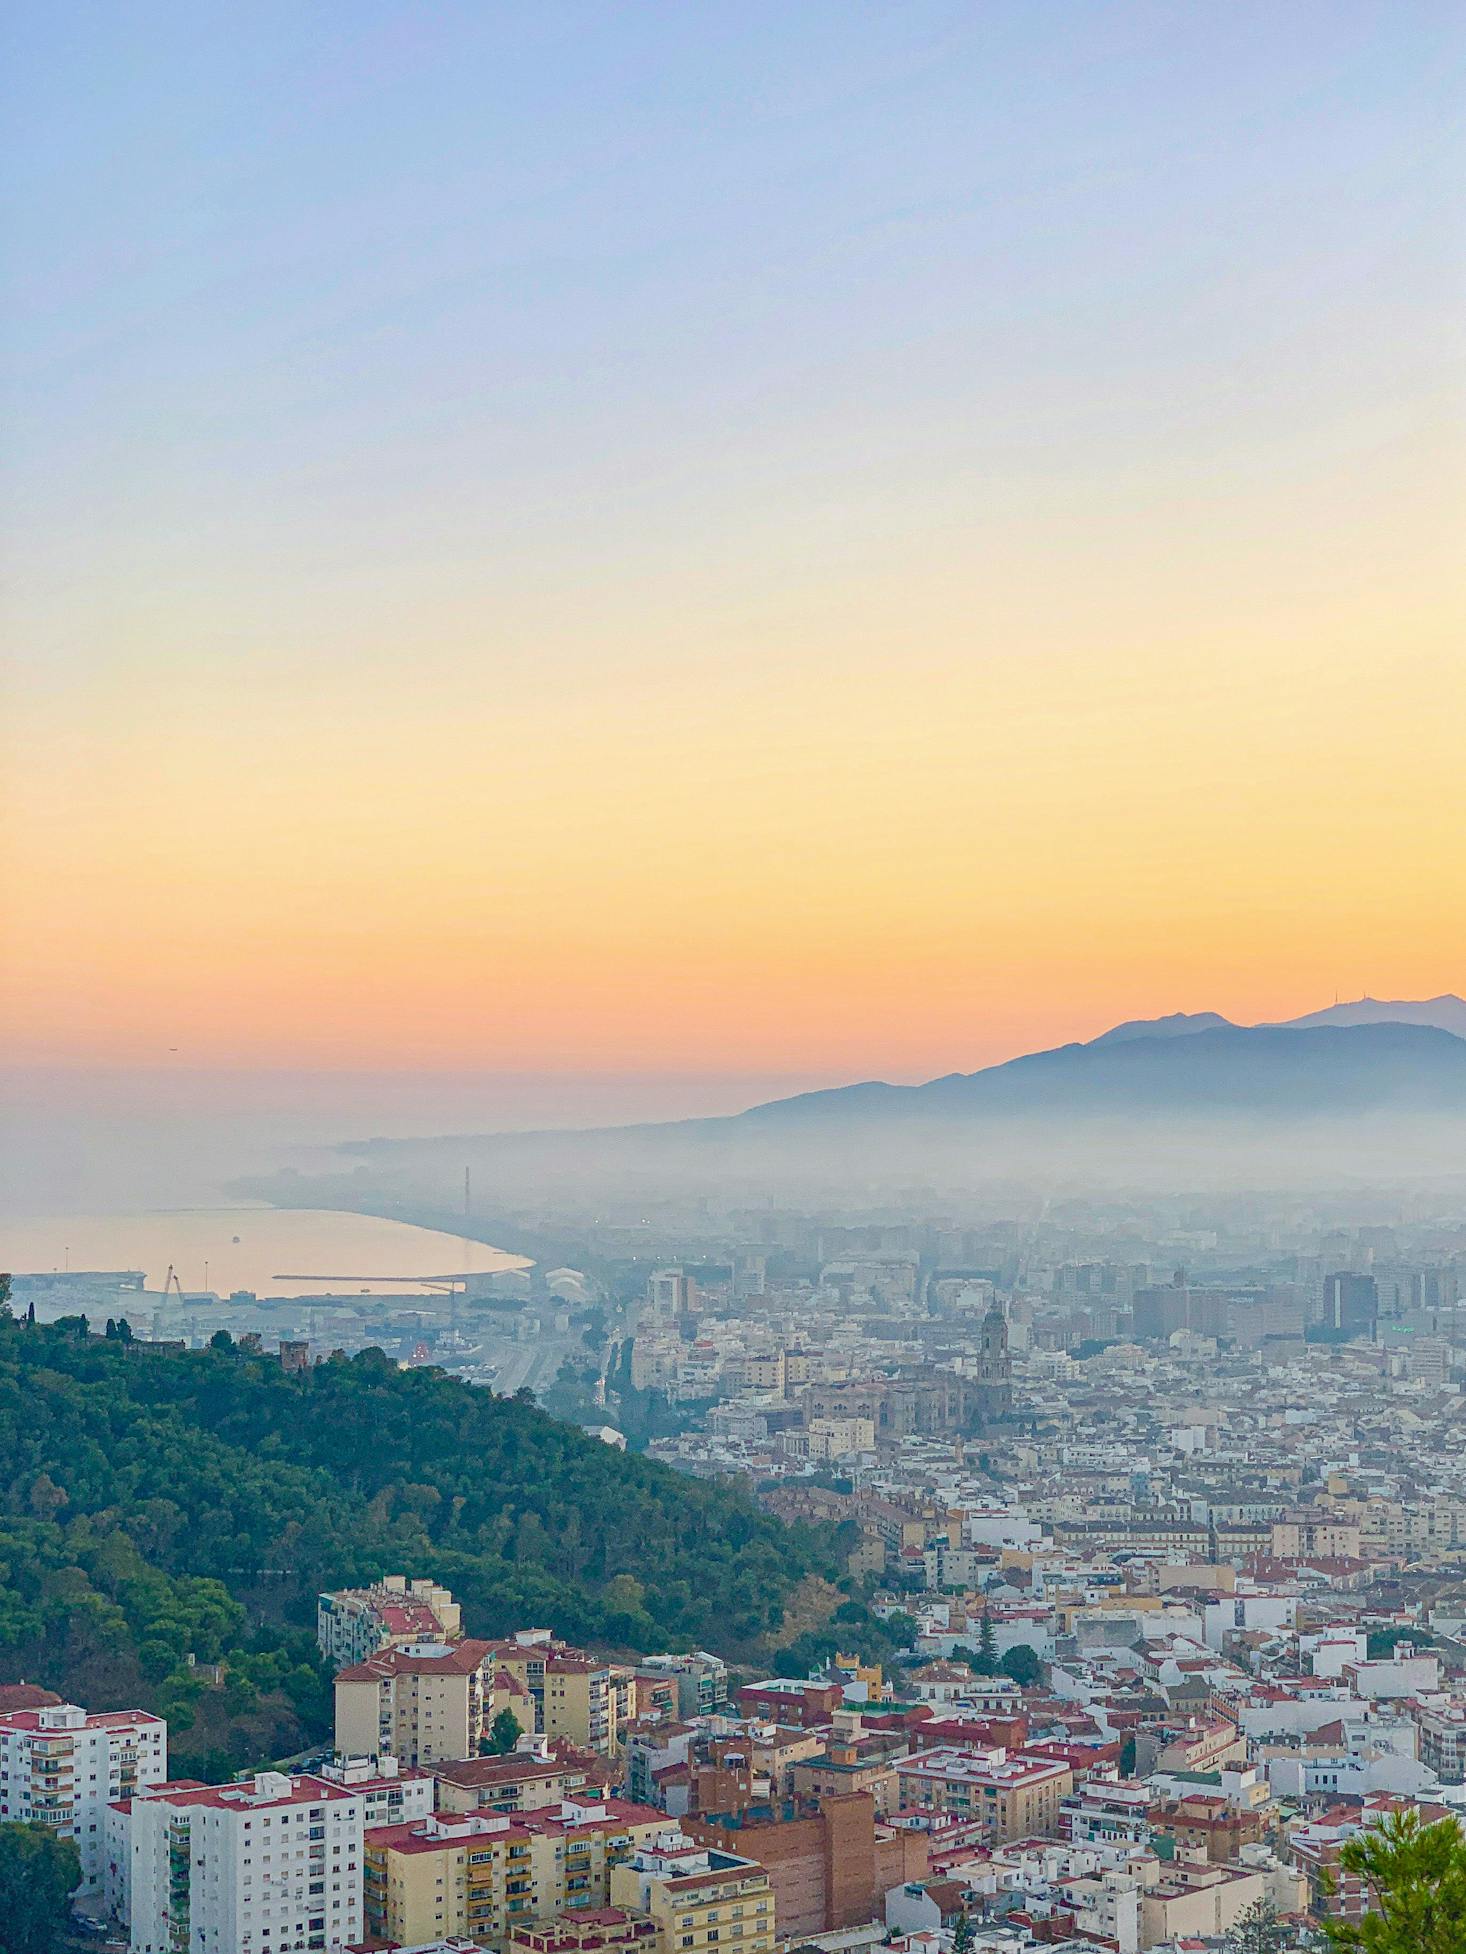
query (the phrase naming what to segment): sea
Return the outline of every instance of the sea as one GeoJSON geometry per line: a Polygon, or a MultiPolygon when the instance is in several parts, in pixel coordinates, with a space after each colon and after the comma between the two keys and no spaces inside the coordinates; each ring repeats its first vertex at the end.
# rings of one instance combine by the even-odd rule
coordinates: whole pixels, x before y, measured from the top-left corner
{"type": "Polygon", "coordinates": [[[208,1207],[0,1218],[0,1269],[14,1274],[142,1271],[146,1289],[161,1293],[171,1266],[184,1293],[249,1291],[261,1297],[319,1294],[401,1295],[451,1276],[484,1275],[527,1266],[523,1259],[480,1242],[388,1219],[326,1209],[277,1209],[260,1203],[208,1207]]]}

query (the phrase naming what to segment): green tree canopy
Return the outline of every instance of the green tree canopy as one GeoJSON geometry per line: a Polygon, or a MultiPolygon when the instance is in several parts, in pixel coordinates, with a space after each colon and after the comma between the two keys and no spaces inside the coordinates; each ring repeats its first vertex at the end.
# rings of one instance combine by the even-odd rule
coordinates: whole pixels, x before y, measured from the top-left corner
{"type": "MultiPolygon", "coordinates": [[[[197,1776],[205,1760],[227,1754],[237,1767],[308,1748],[330,1732],[330,1691],[314,1646],[315,1595],[407,1567],[454,1589],[471,1633],[495,1637],[533,1622],[575,1640],[632,1651],[709,1646],[735,1658],[766,1660],[791,1598],[807,1577],[838,1578],[843,1558],[835,1529],[780,1524],[740,1491],[684,1477],[650,1460],[616,1451],[535,1409],[425,1368],[403,1372],[375,1351],[294,1374],[240,1346],[178,1351],[0,1319],[0,1682],[27,1677],[101,1709],[138,1705],[170,1716],[177,1764],[197,1776]],[[224,1674],[189,1669],[190,1654],[224,1674]]],[[[840,1635],[880,1660],[893,1642],[868,1615],[840,1635]]]]}
{"type": "Polygon", "coordinates": [[[1345,1843],[1340,1854],[1343,1871],[1368,1883],[1371,1909],[1360,1922],[1327,1921],[1324,1928],[1331,1947],[1367,1954],[1466,1954],[1466,1838],[1455,1816],[1427,1826],[1415,1810],[1391,1814],[1381,1825],[1366,1828],[1345,1843]]]}
{"type": "Polygon", "coordinates": [[[6,1954],[49,1954],[60,1947],[70,1919],[69,1896],[82,1879],[78,1847],[43,1824],[0,1824],[0,1920],[6,1954]]]}
{"type": "Polygon", "coordinates": [[[1038,1683],[1042,1675],[1042,1664],[1036,1652],[1027,1643],[1017,1643],[1004,1654],[999,1664],[999,1672],[1023,1688],[1030,1688],[1038,1683]]]}
{"type": "Polygon", "coordinates": [[[512,1751],[523,1733],[521,1724],[511,1709],[506,1706],[497,1713],[492,1722],[488,1747],[491,1755],[504,1755],[512,1751]]]}

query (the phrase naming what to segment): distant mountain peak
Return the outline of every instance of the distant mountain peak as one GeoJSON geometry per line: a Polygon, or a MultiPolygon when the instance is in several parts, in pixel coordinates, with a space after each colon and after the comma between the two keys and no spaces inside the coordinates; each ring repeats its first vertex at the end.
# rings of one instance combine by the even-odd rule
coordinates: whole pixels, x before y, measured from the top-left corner
{"type": "Polygon", "coordinates": [[[1213,1030],[1234,1028],[1229,1020],[1216,1012],[1207,1011],[1197,1013],[1175,1012],[1157,1018],[1125,1021],[1088,1042],[1092,1047],[1148,1038],[1166,1039],[1188,1036],[1213,1030]]]}
{"type": "Polygon", "coordinates": [[[1452,992],[1423,1000],[1380,1000],[1366,996],[1354,1001],[1344,1002],[1286,1021],[1288,1028],[1347,1027],[1393,1023],[1428,1027],[1449,1032],[1460,1038],[1466,1038],[1466,1000],[1452,992]]]}

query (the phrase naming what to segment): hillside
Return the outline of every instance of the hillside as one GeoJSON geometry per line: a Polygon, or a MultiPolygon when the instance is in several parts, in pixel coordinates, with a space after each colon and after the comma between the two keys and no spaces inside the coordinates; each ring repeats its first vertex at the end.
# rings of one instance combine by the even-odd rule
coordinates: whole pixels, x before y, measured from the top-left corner
{"type": "Polygon", "coordinates": [[[1122,1026],[1125,1035],[1033,1053],[971,1074],[954,1074],[914,1087],[860,1085],[769,1103],[739,1117],[742,1123],[769,1125],[792,1119],[872,1121],[1106,1115],[1187,1117],[1215,1113],[1296,1119],[1377,1110],[1466,1114],[1466,1042],[1439,1028],[1387,1022],[1343,1027],[1247,1027],[1225,1024],[1190,1030],[1169,1024],[1159,1032],[1122,1026]]]}
{"type": "Polygon", "coordinates": [[[816,1529],[784,1528],[742,1495],[610,1449],[536,1410],[429,1370],[399,1371],[377,1351],[288,1377],[274,1360],[227,1350],[177,1353],[4,1320],[0,1337],[0,1682],[27,1677],[104,1707],[122,1701],[163,1709],[179,1725],[197,1715],[197,1734],[180,1729],[179,1757],[191,1763],[240,1763],[320,1737],[328,1697],[312,1653],[315,1593],[407,1567],[445,1581],[462,1598],[469,1632],[493,1635],[534,1622],[579,1639],[630,1650],[701,1644],[736,1655],[778,1635],[785,1605],[806,1576],[835,1572],[834,1541],[816,1529]],[[231,1699],[203,1690],[182,1664],[186,1654],[229,1661],[231,1699]]]}
{"type": "Polygon", "coordinates": [[[1454,1035],[1456,1000],[1446,997],[1415,1004],[1340,1007],[1370,1021],[1244,1026],[1207,1012],[1128,1021],[1094,1038],[909,1086],[870,1080],[757,1105],[739,1115],[620,1127],[353,1141],[340,1147],[358,1166],[323,1176],[284,1173],[237,1182],[231,1192],[280,1204],[354,1207],[441,1226],[460,1196],[465,1167],[494,1200],[476,1216],[496,1245],[585,1267],[596,1251],[569,1223],[561,1239],[532,1240],[523,1227],[526,1212],[537,1229],[563,1189],[573,1189],[566,1216],[582,1216],[587,1200],[641,1204],[648,1188],[697,1196],[736,1189],[751,1201],[824,1200],[855,1185],[892,1192],[916,1184],[949,1190],[1011,1181],[1165,1185],[1322,1185],[1342,1177],[1430,1178],[1458,1173],[1466,1134],[1466,1037],[1454,1035]]]}

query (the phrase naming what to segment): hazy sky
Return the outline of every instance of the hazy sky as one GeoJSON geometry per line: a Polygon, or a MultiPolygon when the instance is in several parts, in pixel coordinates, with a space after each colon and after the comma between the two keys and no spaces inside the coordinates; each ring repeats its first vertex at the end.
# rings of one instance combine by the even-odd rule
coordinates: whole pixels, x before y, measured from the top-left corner
{"type": "Polygon", "coordinates": [[[38,1062],[910,1076],[970,1065],[1158,1009],[1283,1016],[1365,988],[1386,996],[1466,988],[1466,564],[1464,10],[1459,4],[966,0],[966,4],[292,4],[88,6],[21,0],[2,44],[5,293],[0,307],[6,596],[3,979],[10,1056],[38,1062]]]}

